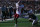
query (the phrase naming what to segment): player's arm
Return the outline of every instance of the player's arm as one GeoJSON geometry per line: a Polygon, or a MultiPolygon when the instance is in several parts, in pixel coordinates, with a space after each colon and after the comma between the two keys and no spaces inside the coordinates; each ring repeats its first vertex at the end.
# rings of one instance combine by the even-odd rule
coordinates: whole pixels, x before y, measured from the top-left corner
{"type": "Polygon", "coordinates": [[[16,2],[19,3],[21,1],[16,2]]]}
{"type": "Polygon", "coordinates": [[[18,3],[22,0],[20,0],[16,3],[18,3]]]}
{"type": "Polygon", "coordinates": [[[22,18],[29,19],[29,16],[24,16],[26,17],[22,16],[24,17],[22,18]]]}

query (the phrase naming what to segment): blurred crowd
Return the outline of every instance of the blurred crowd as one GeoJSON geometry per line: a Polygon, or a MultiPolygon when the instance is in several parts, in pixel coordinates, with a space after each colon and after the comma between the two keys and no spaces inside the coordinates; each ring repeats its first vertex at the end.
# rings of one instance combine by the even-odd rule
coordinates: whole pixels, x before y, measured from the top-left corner
{"type": "MultiPolygon", "coordinates": [[[[2,13],[2,17],[5,17],[3,16],[8,17],[12,18],[12,15],[16,13],[15,6],[16,8],[15,4],[17,1],[13,2],[1,2],[0,4],[0,8],[2,13]]],[[[24,6],[24,8],[23,7],[21,12],[24,10],[25,13],[28,13],[26,12],[30,10],[31,9],[32,9],[34,13],[40,13],[40,2],[36,1],[38,2],[34,1],[22,1],[18,4],[21,5],[23,4],[24,6]]]]}

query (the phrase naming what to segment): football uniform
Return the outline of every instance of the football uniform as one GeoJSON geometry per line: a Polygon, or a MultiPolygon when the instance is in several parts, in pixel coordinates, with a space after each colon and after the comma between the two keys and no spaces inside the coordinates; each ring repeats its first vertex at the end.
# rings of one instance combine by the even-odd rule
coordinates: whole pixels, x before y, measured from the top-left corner
{"type": "Polygon", "coordinates": [[[25,6],[23,5],[19,6],[18,2],[17,4],[16,2],[16,14],[13,16],[18,16],[15,18],[18,18],[21,14],[21,9],[25,6]]]}
{"type": "Polygon", "coordinates": [[[38,22],[38,18],[33,14],[32,14],[28,16],[30,17],[28,18],[31,18],[33,22],[32,21],[32,25],[36,24],[38,22]]]}

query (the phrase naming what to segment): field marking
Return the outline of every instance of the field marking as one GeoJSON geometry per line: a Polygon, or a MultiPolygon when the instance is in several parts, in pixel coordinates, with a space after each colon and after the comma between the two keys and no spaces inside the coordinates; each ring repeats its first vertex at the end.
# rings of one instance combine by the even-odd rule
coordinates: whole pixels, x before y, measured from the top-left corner
{"type": "Polygon", "coordinates": [[[6,19],[2,21],[1,19],[0,22],[6,22],[12,20],[14,20],[14,18],[10,18],[12,19],[6,19]]]}
{"type": "Polygon", "coordinates": [[[34,14],[36,15],[40,15],[40,14],[34,14]]]}

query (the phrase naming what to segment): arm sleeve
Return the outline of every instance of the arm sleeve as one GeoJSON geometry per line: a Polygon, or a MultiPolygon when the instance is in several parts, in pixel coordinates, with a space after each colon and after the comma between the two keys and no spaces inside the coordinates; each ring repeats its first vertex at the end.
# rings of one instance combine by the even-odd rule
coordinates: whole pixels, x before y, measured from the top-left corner
{"type": "Polygon", "coordinates": [[[19,3],[21,1],[16,2],[19,3]]]}
{"type": "Polygon", "coordinates": [[[22,16],[22,18],[29,19],[29,16],[26,17],[22,16]]]}

